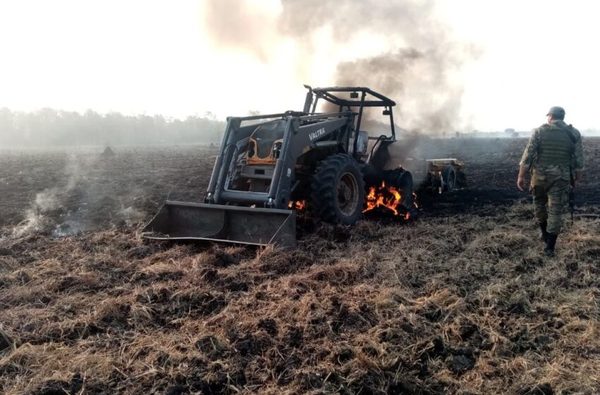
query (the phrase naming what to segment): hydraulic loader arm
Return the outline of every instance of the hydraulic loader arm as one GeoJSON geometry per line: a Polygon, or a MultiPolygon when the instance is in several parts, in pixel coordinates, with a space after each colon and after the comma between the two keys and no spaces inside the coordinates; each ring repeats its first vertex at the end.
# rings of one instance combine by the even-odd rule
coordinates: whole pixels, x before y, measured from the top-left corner
{"type": "Polygon", "coordinates": [[[242,191],[228,188],[228,180],[235,169],[237,159],[249,140],[253,130],[260,126],[260,122],[248,126],[243,123],[250,121],[259,121],[272,122],[274,116],[259,116],[240,118],[229,118],[220,153],[217,157],[207,192],[207,202],[221,204],[257,205],[259,207],[286,209],[290,199],[293,186],[296,180],[295,171],[298,158],[304,153],[322,148],[339,146],[339,150],[348,151],[348,139],[353,127],[353,112],[305,115],[300,116],[290,113],[281,114],[274,119],[279,119],[282,130],[282,141],[272,174],[268,192],[242,191]]]}

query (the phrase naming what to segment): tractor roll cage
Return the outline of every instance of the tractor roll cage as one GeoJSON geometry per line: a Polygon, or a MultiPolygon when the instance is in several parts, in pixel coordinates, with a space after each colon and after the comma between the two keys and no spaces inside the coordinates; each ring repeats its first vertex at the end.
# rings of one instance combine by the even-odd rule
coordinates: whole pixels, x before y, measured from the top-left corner
{"type": "MultiPolygon", "coordinates": [[[[377,137],[369,136],[369,140],[377,140],[375,146],[385,140],[390,143],[396,141],[395,130],[392,107],[396,105],[394,101],[380,93],[374,91],[366,87],[335,87],[313,88],[307,85],[303,85],[308,91],[304,107],[304,112],[308,113],[315,114],[319,98],[340,107],[338,111],[343,112],[344,108],[350,112],[354,108],[358,107],[355,130],[360,131],[363,115],[363,109],[366,107],[384,107],[383,114],[389,116],[390,136],[381,135],[377,137]],[[350,99],[336,95],[340,93],[350,93],[350,99]]],[[[356,152],[357,139],[355,139],[353,152],[356,152]]]]}
{"type": "Polygon", "coordinates": [[[385,96],[366,87],[327,87],[325,88],[313,88],[312,91],[315,94],[317,98],[322,98],[332,103],[340,106],[353,107],[363,106],[364,107],[393,107],[396,103],[385,96]],[[334,93],[357,93],[362,92],[362,96],[360,100],[354,100],[340,97],[335,95],[334,93]],[[367,93],[379,100],[365,100],[367,93]]]}

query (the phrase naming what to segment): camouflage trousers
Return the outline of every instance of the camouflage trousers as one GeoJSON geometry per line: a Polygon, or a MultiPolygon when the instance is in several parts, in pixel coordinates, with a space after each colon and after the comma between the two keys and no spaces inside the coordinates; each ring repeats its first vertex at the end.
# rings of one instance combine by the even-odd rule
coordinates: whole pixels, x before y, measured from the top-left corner
{"type": "Polygon", "coordinates": [[[547,229],[548,233],[559,234],[561,230],[563,222],[563,215],[567,210],[568,206],[569,182],[563,178],[546,177],[543,179],[537,179],[532,187],[533,200],[534,204],[535,216],[539,223],[547,223],[547,229]]]}

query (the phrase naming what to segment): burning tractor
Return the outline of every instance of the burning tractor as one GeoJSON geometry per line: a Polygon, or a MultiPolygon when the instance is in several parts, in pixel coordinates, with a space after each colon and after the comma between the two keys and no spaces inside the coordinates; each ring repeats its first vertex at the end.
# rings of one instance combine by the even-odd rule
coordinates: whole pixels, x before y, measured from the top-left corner
{"type": "Polygon", "coordinates": [[[152,239],[194,239],[259,245],[274,244],[293,246],[296,242],[296,210],[307,208],[323,221],[348,225],[356,223],[365,212],[382,208],[404,218],[409,218],[415,209],[412,174],[401,167],[389,170],[385,168],[390,158],[389,147],[396,142],[393,114],[394,101],[366,87],[345,87],[313,88],[305,86],[308,90],[302,111],[276,114],[228,118],[225,132],[203,203],[167,201],[143,231],[144,237],[152,239]],[[364,128],[367,111],[379,110],[388,122],[377,122],[378,127],[385,125],[385,133],[367,132],[364,128]],[[333,112],[317,113],[317,104],[324,102],[333,112]]]}

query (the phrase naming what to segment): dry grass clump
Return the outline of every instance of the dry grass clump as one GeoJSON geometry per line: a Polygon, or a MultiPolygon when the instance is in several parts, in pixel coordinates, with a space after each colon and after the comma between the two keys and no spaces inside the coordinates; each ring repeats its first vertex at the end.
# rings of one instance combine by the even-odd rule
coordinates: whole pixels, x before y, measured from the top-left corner
{"type": "Polygon", "coordinates": [[[220,393],[551,393],[570,392],[595,393],[599,391],[600,354],[598,296],[598,220],[578,219],[560,239],[557,258],[545,259],[524,205],[516,204],[496,216],[472,214],[444,217],[426,217],[409,224],[361,222],[354,229],[319,224],[302,238],[297,249],[289,251],[203,244],[144,244],[129,230],[110,230],[57,240],[44,236],[2,239],[0,247],[0,393],[18,393],[220,393]]]}

